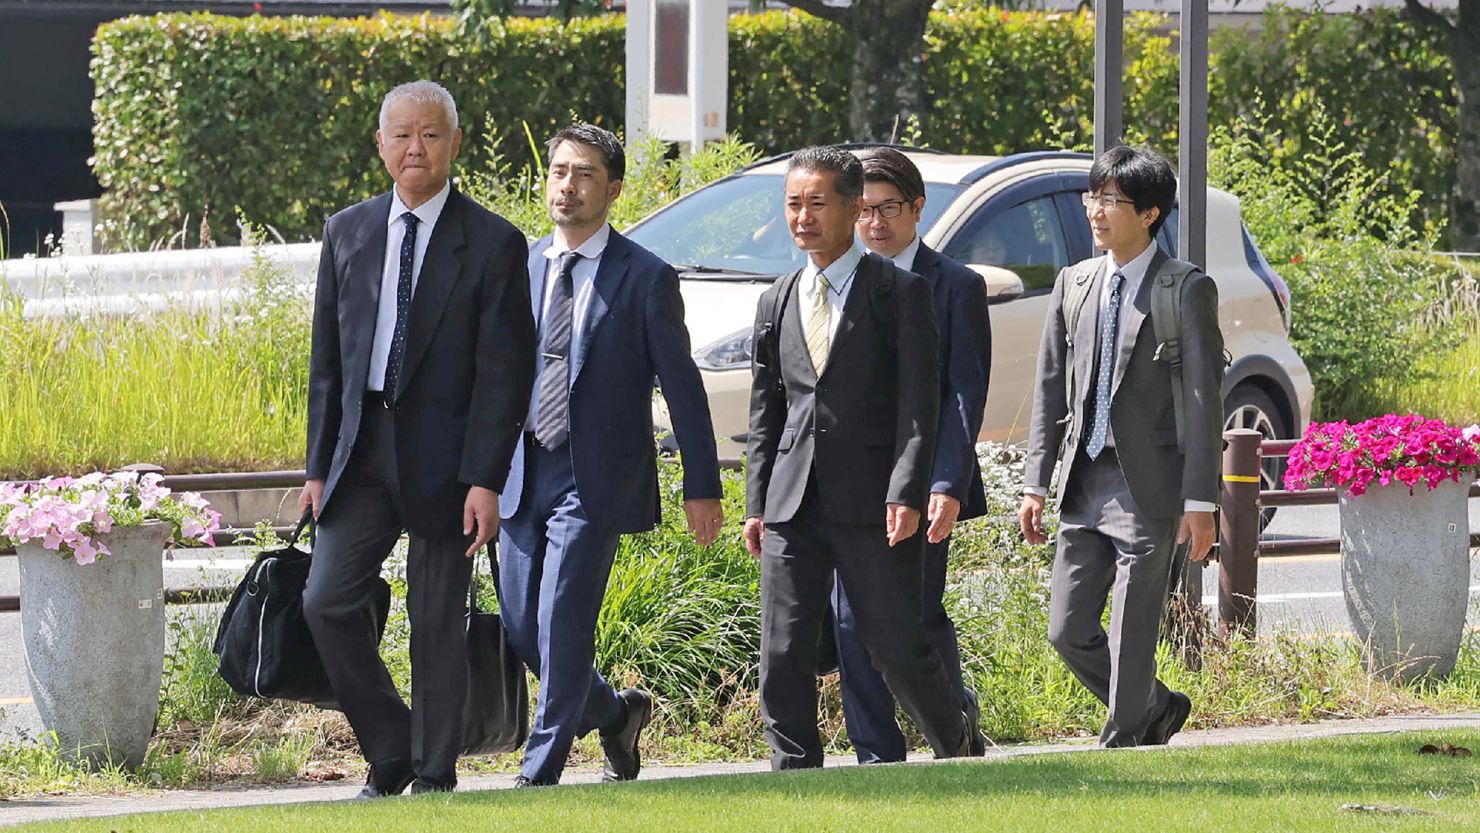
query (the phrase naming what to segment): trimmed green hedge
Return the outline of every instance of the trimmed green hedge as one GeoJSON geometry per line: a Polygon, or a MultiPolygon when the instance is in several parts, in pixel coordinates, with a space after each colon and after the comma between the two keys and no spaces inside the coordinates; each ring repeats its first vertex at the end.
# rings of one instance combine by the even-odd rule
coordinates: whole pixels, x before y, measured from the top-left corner
{"type": "MultiPolygon", "coordinates": [[[[194,244],[204,214],[217,241],[236,240],[236,210],[294,240],[315,237],[328,213],[387,187],[371,139],[381,97],[393,84],[425,76],[442,81],[458,99],[465,134],[462,171],[486,171],[531,160],[525,123],[537,141],[574,116],[620,129],[624,107],[624,22],[620,15],[572,20],[513,19],[495,25],[482,45],[457,39],[450,21],[426,16],[367,19],[228,17],[196,14],[129,18],[102,26],[94,43],[96,172],[106,191],[107,242],[138,247],[184,232],[184,244],[194,244]]],[[[1391,13],[1331,17],[1276,11],[1265,32],[1295,32],[1299,38],[1268,34],[1252,40],[1226,32],[1217,37],[1212,73],[1214,124],[1251,112],[1257,94],[1290,148],[1297,149],[1315,101],[1346,121],[1347,140],[1374,166],[1398,161],[1393,187],[1431,187],[1429,202],[1440,207],[1452,175],[1453,86],[1433,39],[1391,13]]],[[[932,108],[927,123],[902,126],[902,137],[947,151],[998,154],[1048,147],[1086,147],[1091,139],[1093,22],[1086,14],[1016,13],[990,9],[933,13],[924,56],[932,108]]],[[[731,17],[729,129],[767,153],[846,138],[848,77],[852,42],[839,27],[795,11],[731,17]]],[[[1126,20],[1126,123],[1132,138],[1174,153],[1177,127],[1177,61],[1163,16],[1133,15],[1126,20]]]]}

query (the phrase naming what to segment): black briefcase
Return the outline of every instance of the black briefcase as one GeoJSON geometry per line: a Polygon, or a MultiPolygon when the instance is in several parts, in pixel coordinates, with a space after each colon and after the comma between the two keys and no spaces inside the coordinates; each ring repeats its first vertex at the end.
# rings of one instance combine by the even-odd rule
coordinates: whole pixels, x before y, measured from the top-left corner
{"type": "MultiPolygon", "coordinates": [[[[304,702],[328,709],[339,708],[303,613],[302,598],[309,570],[311,555],[295,546],[306,528],[312,537],[312,512],[306,512],[283,549],[260,552],[233,594],[223,614],[212,651],[219,657],[218,674],[241,695],[304,702]]],[[[378,633],[383,635],[391,597],[389,584],[377,577],[372,602],[378,633]]]]}
{"type": "MultiPolygon", "coordinates": [[[[500,614],[480,611],[477,600],[476,567],[469,588],[466,641],[469,683],[464,712],[463,753],[470,755],[491,755],[511,752],[523,746],[529,735],[528,690],[524,667],[509,644],[500,614]]],[[[490,564],[496,581],[498,573],[497,552],[491,541],[489,547],[490,564]]]]}

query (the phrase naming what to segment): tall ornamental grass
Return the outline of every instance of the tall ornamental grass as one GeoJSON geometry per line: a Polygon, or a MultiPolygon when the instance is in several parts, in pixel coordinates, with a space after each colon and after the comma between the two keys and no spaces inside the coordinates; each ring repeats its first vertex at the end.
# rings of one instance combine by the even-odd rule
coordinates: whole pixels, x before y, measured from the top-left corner
{"type": "Polygon", "coordinates": [[[182,307],[133,316],[101,314],[64,318],[27,318],[19,295],[0,292],[0,450],[0,478],[14,479],[78,473],[142,462],[159,464],[170,472],[291,468],[302,466],[309,336],[308,304],[283,267],[260,255],[241,277],[243,296],[215,314],[182,307]]]}

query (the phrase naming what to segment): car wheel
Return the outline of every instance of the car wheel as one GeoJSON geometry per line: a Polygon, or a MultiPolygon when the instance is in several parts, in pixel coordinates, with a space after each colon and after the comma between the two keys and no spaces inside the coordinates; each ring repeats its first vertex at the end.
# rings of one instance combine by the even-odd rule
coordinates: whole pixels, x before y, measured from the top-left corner
{"type": "MultiPolygon", "coordinates": [[[[1289,432],[1280,411],[1268,395],[1253,384],[1245,383],[1235,386],[1225,403],[1225,431],[1237,428],[1255,430],[1266,440],[1290,438],[1289,432]]],[[[1261,466],[1261,491],[1281,489],[1285,461],[1283,457],[1265,458],[1261,466]]],[[[1276,511],[1275,507],[1261,507],[1259,528],[1262,532],[1272,519],[1276,511]]]]}

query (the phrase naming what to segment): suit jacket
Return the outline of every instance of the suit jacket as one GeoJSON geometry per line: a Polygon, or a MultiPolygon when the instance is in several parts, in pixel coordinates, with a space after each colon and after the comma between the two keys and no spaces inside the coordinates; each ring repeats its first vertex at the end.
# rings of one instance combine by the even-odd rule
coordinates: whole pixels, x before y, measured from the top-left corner
{"type": "MultiPolygon", "coordinates": [[[[1178,448],[1169,366],[1153,359],[1157,344],[1150,317],[1151,291],[1157,275],[1171,259],[1158,249],[1125,316],[1124,329],[1113,375],[1110,421],[1120,464],[1136,504],[1149,518],[1170,519],[1182,515],[1185,500],[1218,501],[1223,419],[1221,388],[1224,364],[1223,340],[1218,321],[1218,297],[1215,282],[1201,270],[1191,273],[1183,284],[1181,338],[1185,451],[1178,448]]],[[[1025,475],[1029,485],[1048,486],[1056,457],[1063,456],[1059,493],[1071,476],[1075,454],[1091,421],[1099,324],[1099,300],[1105,271],[1103,258],[1062,269],[1056,281],[1041,345],[1025,475]],[[1063,302],[1067,281],[1092,282],[1078,318],[1072,353],[1073,392],[1067,391],[1070,355],[1063,302]]]]}
{"type": "Polygon", "coordinates": [[[883,525],[886,502],[923,509],[930,486],[940,406],[937,337],[928,283],[870,252],[860,261],[821,376],[817,376],[808,353],[796,301],[799,270],[772,285],[758,301],[748,447],[747,515],[776,523],[792,520],[815,471],[817,494],[823,514],[833,522],[883,525]],[[777,300],[783,304],[780,332],[770,333],[770,314],[777,300]]]}
{"type": "MultiPolygon", "coordinates": [[[[394,411],[396,469],[407,529],[422,538],[461,536],[463,505],[469,485],[497,489],[503,484],[528,406],[535,341],[524,273],[525,239],[514,226],[453,189],[432,231],[411,304],[405,348],[395,392],[386,392],[394,411]]],[[[325,225],[314,305],[308,408],[307,477],[326,479],[322,512],[334,512],[336,487],[353,450],[360,423],[381,288],[390,201],[389,192],[334,214],[325,225]]]]}
{"type": "Polygon", "coordinates": [[[930,286],[939,336],[941,383],[940,417],[930,491],[948,494],[961,502],[960,520],[984,516],[987,508],[979,462],[975,448],[982,425],[991,367],[991,332],[985,284],[980,276],[965,266],[920,243],[912,267],[930,286]]]}
{"type": "MultiPolygon", "coordinates": [[[[570,446],[578,495],[588,516],[625,534],[651,529],[661,517],[651,405],[655,375],[667,403],[681,455],[685,499],[721,498],[716,446],[706,393],[692,356],[676,270],[612,229],[595,276],[591,304],[585,318],[581,351],[573,357],[570,399],[570,446]]],[[[553,240],[549,235],[527,249],[527,297],[543,299],[547,260],[543,253],[553,240]]],[[[524,448],[519,444],[501,502],[501,512],[506,519],[518,509],[524,488],[524,448]]]]}

